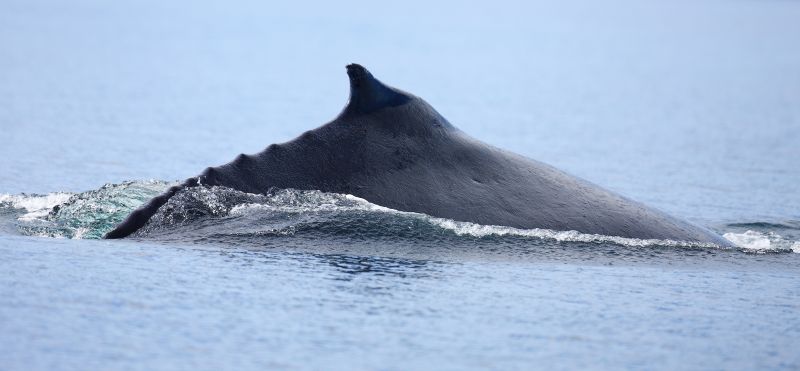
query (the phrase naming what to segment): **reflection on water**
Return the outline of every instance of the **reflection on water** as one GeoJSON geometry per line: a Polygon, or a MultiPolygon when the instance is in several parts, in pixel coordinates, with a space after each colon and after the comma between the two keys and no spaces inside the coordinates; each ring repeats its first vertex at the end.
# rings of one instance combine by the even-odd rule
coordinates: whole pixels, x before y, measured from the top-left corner
{"type": "Polygon", "coordinates": [[[3,332],[15,336],[0,336],[3,364],[25,369],[122,368],[131,365],[148,368],[169,368],[176,364],[194,368],[378,368],[390,365],[403,369],[446,365],[461,369],[487,364],[504,369],[544,362],[578,368],[599,362],[608,367],[649,364],[668,358],[667,369],[690,363],[698,367],[771,368],[796,364],[798,356],[792,345],[797,333],[789,328],[797,323],[797,268],[771,264],[722,265],[600,266],[559,262],[546,263],[515,259],[497,259],[474,250],[467,258],[459,255],[433,260],[354,254],[242,249],[209,245],[192,246],[156,245],[140,242],[32,239],[18,238],[0,240],[0,318],[16,318],[0,322],[3,332]]]}
{"type": "Polygon", "coordinates": [[[341,272],[347,274],[340,279],[348,279],[347,275],[371,274],[379,276],[388,275],[395,276],[399,278],[410,278],[426,276],[431,270],[435,264],[429,261],[392,258],[369,256],[360,256],[336,254],[329,254],[321,255],[317,254],[316,257],[336,268],[341,272]]]}

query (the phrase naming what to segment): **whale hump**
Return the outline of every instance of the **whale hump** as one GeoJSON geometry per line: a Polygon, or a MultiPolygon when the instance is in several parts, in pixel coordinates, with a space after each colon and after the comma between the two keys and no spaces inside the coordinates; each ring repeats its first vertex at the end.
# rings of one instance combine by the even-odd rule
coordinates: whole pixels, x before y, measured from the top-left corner
{"type": "Polygon", "coordinates": [[[423,99],[381,83],[361,65],[351,64],[346,67],[351,86],[349,103],[336,119],[289,142],[271,146],[256,155],[240,157],[227,164],[211,168],[175,187],[136,210],[104,237],[122,238],[140,229],[175,194],[184,189],[200,186],[222,186],[245,192],[266,194],[276,187],[349,194],[387,208],[418,213],[464,222],[527,229],[545,229],[630,238],[683,241],[732,246],[730,242],[712,232],[673,217],[534,160],[496,148],[472,138],[454,127],[423,99]]]}
{"type": "Polygon", "coordinates": [[[373,76],[367,69],[360,65],[354,63],[346,66],[347,72],[350,82],[350,97],[349,102],[345,109],[344,113],[367,113],[375,111],[385,107],[399,106],[411,100],[411,96],[403,91],[387,86],[373,76]]]}

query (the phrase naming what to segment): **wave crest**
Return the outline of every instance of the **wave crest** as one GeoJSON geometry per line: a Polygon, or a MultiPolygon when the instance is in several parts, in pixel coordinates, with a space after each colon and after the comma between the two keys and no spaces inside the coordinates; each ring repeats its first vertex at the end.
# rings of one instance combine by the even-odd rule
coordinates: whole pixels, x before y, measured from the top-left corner
{"type": "MultiPolygon", "coordinates": [[[[689,248],[720,248],[715,245],[666,240],[628,238],[542,229],[526,229],[462,222],[410,212],[403,212],[376,205],[356,196],[295,189],[274,189],[264,194],[250,194],[223,187],[194,187],[177,192],[134,237],[196,242],[201,241],[234,242],[246,239],[295,236],[322,240],[339,237],[358,240],[415,239],[434,241],[443,239],[516,240],[589,244],[609,244],[637,247],[655,246],[689,248]]],[[[61,192],[44,195],[0,195],[0,208],[15,211],[18,231],[26,235],[66,238],[99,238],[121,221],[135,208],[168,188],[172,183],[160,181],[134,181],[118,184],[107,184],[97,190],[75,194],[61,192]]],[[[780,252],[800,252],[800,242],[782,237],[772,230],[763,232],[737,230],[726,233],[724,237],[735,243],[741,251],[753,253],[780,252]]],[[[730,228],[741,229],[745,224],[734,224],[730,228]]]]}
{"type": "Polygon", "coordinates": [[[771,231],[764,232],[751,230],[748,230],[742,233],[728,232],[722,236],[732,242],[743,250],[755,253],[788,252],[800,253],[800,241],[793,241],[771,231]]]}
{"type": "Polygon", "coordinates": [[[59,238],[87,238],[92,239],[101,238],[103,234],[120,222],[134,209],[146,201],[167,189],[170,184],[162,181],[132,181],[118,184],[107,184],[96,190],[79,193],[58,192],[45,195],[30,194],[10,195],[0,195],[0,207],[17,211],[18,229],[23,235],[59,238]]]}

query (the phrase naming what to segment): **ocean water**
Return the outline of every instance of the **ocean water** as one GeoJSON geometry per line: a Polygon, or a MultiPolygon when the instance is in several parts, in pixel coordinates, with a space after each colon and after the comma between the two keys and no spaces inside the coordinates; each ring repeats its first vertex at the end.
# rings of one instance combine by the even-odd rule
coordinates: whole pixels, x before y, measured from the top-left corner
{"type": "Polygon", "coordinates": [[[464,3],[460,2],[342,3],[280,5],[254,1],[206,2],[5,0],[0,9],[0,370],[113,369],[800,369],[800,62],[800,3],[788,1],[604,1],[464,3]],[[141,203],[202,169],[292,138],[333,118],[347,102],[348,84],[344,66],[353,61],[367,66],[380,80],[423,97],[456,126],[480,140],[544,162],[726,236],[737,248],[479,225],[392,210],[352,196],[288,189],[257,196],[223,188],[195,189],[178,194],[134,238],[111,242],[97,239],[141,203]]]}

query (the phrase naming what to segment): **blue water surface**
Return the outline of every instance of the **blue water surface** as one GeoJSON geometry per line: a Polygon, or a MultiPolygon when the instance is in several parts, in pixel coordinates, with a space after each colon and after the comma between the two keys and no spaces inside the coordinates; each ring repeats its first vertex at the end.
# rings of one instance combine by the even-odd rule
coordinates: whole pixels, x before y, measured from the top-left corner
{"type": "Polygon", "coordinates": [[[788,1],[725,1],[413,2],[345,2],[278,4],[255,1],[211,2],[6,0],[0,3],[0,370],[104,369],[800,369],[800,123],[800,3],[788,1]],[[289,191],[259,198],[220,189],[184,194],[135,240],[96,241],[118,218],[178,180],[297,135],[331,120],[347,102],[348,84],[344,66],[353,61],[367,66],[380,80],[423,97],[456,126],[480,140],[550,164],[629,197],[714,230],[737,244],[735,249],[616,240],[603,237],[475,225],[392,211],[344,196],[289,191]]]}

